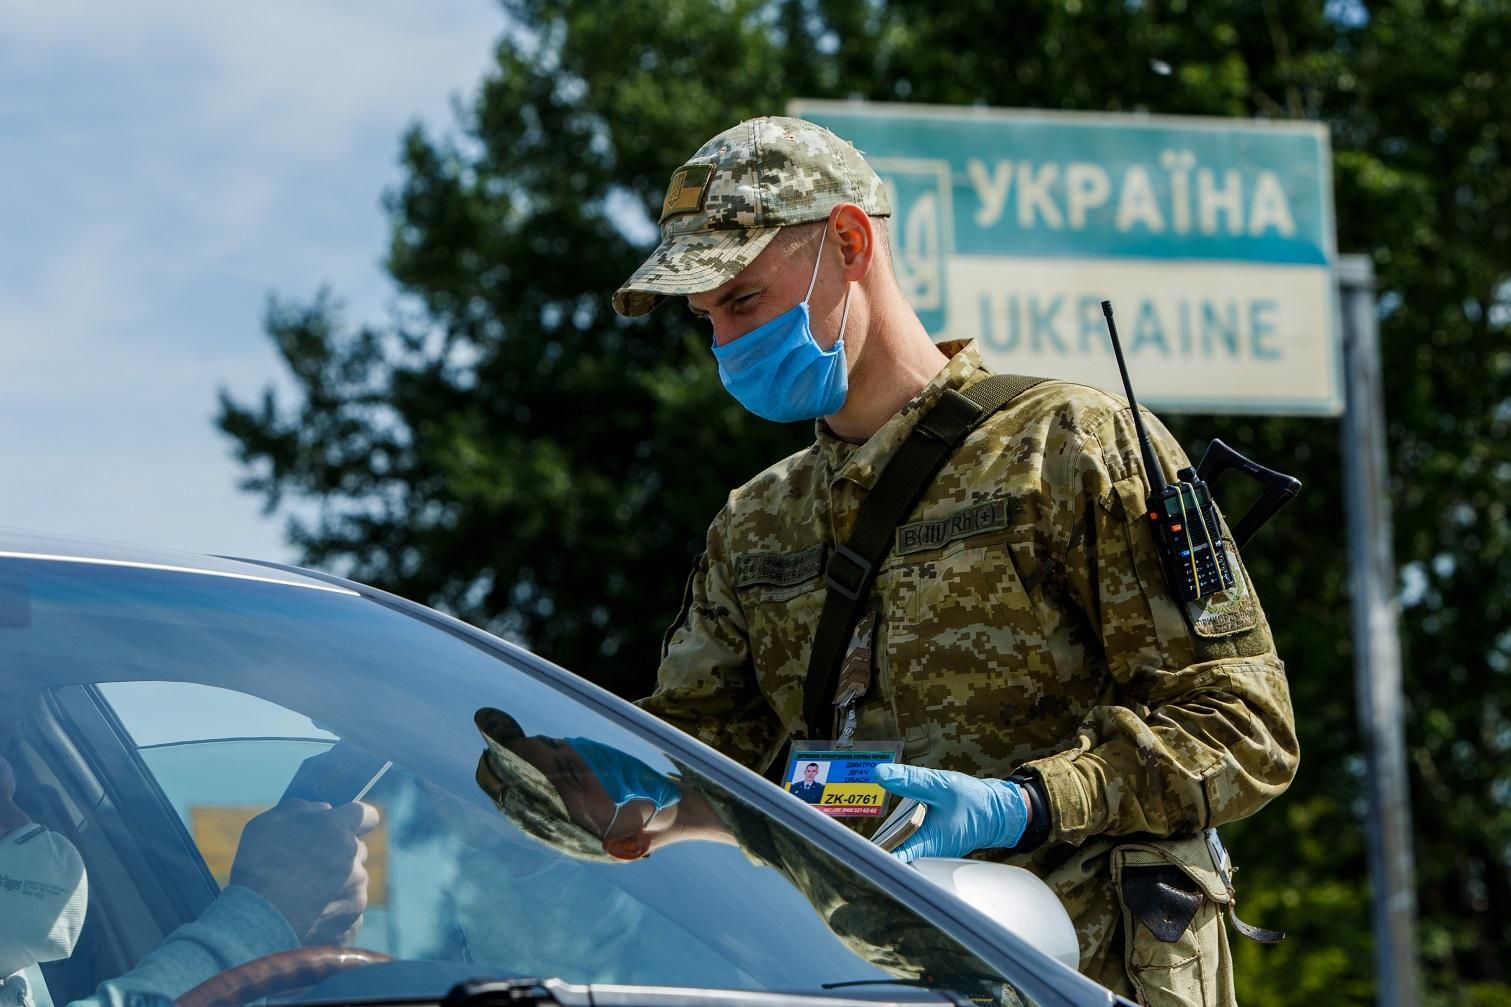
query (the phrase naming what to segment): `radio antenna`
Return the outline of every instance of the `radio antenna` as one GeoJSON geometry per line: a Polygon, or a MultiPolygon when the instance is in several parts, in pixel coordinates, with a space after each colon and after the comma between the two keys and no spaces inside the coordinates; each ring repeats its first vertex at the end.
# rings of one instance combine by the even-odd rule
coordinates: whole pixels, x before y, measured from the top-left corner
{"type": "Polygon", "coordinates": [[[1122,352],[1116,328],[1111,301],[1103,300],[1101,305],[1107,324],[1121,377],[1130,406],[1152,495],[1157,499],[1162,498],[1167,485],[1162,469],[1155,455],[1140,414],[1122,352]]]}

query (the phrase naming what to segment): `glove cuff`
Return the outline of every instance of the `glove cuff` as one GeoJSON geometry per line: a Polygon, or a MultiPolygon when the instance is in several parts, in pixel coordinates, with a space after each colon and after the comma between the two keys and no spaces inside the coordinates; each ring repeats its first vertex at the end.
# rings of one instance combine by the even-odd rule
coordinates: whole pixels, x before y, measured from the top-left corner
{"type": "Polygon", "coordinates": [[[1032,811],[1028,824],[1017,843],[1006,848],[1015,853],[1028,853],[1042,846],[1050,834],[1052,825],[1047,796],[1042,781],[1037,772],[1031,769],[1019,769],[1008,777],[1008,781],[1016,784],[1022,789],[1024,796],[1032,811]]]}
{"type": "Polygon", "coordinates": [[[988,778],[979,781],[988,787],[992,794],[994,834],[977,848],[1010,849],[1020,836],[1028,813],[1028,798],[1024,791],[1012,781],[988,778]]]}

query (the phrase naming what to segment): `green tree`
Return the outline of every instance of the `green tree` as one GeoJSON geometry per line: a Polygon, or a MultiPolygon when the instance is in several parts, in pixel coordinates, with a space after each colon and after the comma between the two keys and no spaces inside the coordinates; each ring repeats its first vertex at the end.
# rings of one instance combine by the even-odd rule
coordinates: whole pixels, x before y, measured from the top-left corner
{"type": "MultiPolygon", "coordinates": [[[[289,523],[306,562],[349,574],[522,639],[547,656],[630,697],[646,692],[692,555],[727,490],[808,439],[809,431],[753,422],[720,390],[702,331],[675,305],[631,324],[613,316],[606,299],[643,256],[668,173],[707,136],[746,116],[779,110],[794,96],[1320,120],[1331,126],[1341,249],[1372,255],[1380,281],[1397,555],[1403,569],[1408,716],[1425,972],[1434,999],[1506,1003],[1511,935],[1511,722],[1511,556],[1506,507],[1511,495],[1511,171],[1504,63],[1511,9],[1496,0],[1307,3],[1299,0],[960,0],[949,5],[902,0],[620,0],[616,3],[507,0],[495,67],[463,111],[454,136],[434,137],[417,126],[403,139],[404,184],[387,199],[393,228],[387,263],[407,308],[384,322],[353,326],[330,294],[270,306],[266,325],[297,382],[293,401],[221,402],[220,422],[270,510],[289,500],[318,503],[317,518],[289,523]]],[[[1368,1002],[1374,993],[1336,422],[1185,417],[1172,425],[1195,454],[1212,433],[1302,477],[1308,490],[1249,550],[1292,677],[1304,755],[1296,785],[1274,808],[1231,829],[1245,914],[1292,935],[1277,949],[1239,943],[1240,994],[1262,1003],[1368,1002]]]]}

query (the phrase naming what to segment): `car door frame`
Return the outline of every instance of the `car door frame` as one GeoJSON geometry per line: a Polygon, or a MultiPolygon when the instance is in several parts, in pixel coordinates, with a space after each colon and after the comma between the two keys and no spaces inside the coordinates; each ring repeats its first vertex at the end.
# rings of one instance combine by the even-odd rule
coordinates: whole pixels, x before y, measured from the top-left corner
{"type": "Polygon", "coordinates": [[[178,813],[139,753],[132,737],[95,684],[61,685],[47,690],[47,701],[59,727],[83,758],[90,781],[105,795],[94,807],[94,825],[128,869],[134,889],[158,926],[152,947],[178,926],[193,920],[218,896],[220,889],[178,813]]]}

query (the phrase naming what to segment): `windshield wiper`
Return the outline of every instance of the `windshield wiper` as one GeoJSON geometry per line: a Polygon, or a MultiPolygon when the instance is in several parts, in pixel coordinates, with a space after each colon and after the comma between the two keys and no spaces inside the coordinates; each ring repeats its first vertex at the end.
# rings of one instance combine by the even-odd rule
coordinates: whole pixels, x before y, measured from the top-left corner
{"type": "MultiPolygon", "coordinates": [[[[930,975],[922,978],[912,979],[895,978],[855,980],[825,983],[821,984],[821,988],[825,990],[893,985],[906,986],[930,991],[954,1004],[958,1007],[970,1007],[977,1002],[968,995],[948,988],[939,987],[935,978],[930,975]]],[[[990,986],[1002,987],[1003,980],[989,976],[975,976],[975,980],[990,986]]]]}
{"type": "MultiPolygon", "coordinates": [[[[917,1007],[922,1001],[916,999],[892,1001],[805,993],[780,993],[714,988],[594,984],[576,985],[553,978],[533,979],[471,980],[454,986],[441,1002],[441,1007],[508,1007],[512,1005],[554,1004],[563,1007],[712,1007],[863,1007],[917,1007]]],[[[956,998],[937,990],[930,990],[944,1003],[961,1003],[956,998]]]]}

